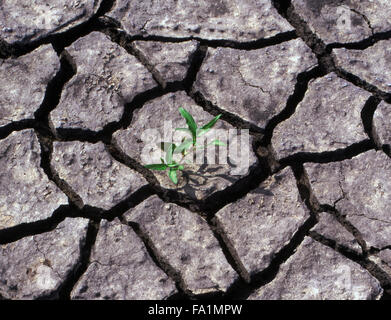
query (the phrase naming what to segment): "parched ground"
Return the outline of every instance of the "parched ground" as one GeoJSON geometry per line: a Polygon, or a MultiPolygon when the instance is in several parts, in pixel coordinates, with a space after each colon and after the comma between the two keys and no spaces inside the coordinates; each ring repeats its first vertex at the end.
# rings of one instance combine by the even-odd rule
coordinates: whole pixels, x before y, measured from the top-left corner
{"type": "Polygon", "coordinates": [[[99,0],[35,1],[0,1],[0,299],[190,299],[215,298],[236,299],[389,299],[391,291],[391,3],[387,0],[290,0],[200,0],[99,0]],[[141,135],[145,129],[161,127],[164,120],[185,125],[178,112],[180,105],[189,110],[197,122],[205,123],[220,113],[219,129],[249,129],[251,154],[248,171],[233,176],[229,170],[240,162],[234,157],[227,166],[199,166],[181,176],[176,187],[165,174],[143,168],[141,135]]]}

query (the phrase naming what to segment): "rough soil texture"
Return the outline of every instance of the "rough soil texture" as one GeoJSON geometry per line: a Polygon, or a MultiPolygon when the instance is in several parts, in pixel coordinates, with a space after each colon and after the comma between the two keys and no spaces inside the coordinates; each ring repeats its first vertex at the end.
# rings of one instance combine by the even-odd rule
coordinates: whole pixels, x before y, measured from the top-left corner
{"type": "MultiPolygon", "coordinates": [[[[390,1],[310,0],[129,1],[121,0],[81,1],[18,1],[0,1],[0,299],[342,299],[389,299],[391,295],[391,22],[390,1]],[[200,126],[222,114],[216,126],[232,148],[248,149],[249,158],[243,163],[242,152],[225,154],[220,146],[205,157],[227,156],[227,163],[190,164],[178,175],[179,183],[175,186],[164,171],[150,171],[143,165],[159,160],[159,146],[167,126],[184,128],[186,124],[178,111],[179,106],[188,109],[200,126]],[[233,139],[238,129],[242,135],[233,139]]],[[[204,138],[214,139],[212,130],[204,138]]]]}

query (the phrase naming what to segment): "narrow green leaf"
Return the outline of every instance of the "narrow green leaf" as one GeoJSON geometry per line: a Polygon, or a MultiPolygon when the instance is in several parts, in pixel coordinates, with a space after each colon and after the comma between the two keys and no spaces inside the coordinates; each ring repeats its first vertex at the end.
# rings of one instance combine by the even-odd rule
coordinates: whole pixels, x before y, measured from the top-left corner
{"type": "Polygon", "coordinates": [[[171,168],[170,169],[168,175],[171,180],[172,180],[174,184],[177,184],[178,183],[177,174],[177,169],[171,168]]]}
{"type": "Polygon", "coordinates": [[[197,127],[196,123],[190,113],[183,108],[181,107],[180,106],[179,111],[181,114],[185,119],[190,131],[191,131],[193,138],[193,143],[195,143],[195,139],[196,135],[197,127]]]}
{"type": "Polygon", "coordinates": [[[155,170],[164,170],[168,168],[169,167],[165,164],[151,164],[143,166],[148,169],[155,170]]]}
{"type": "Polygon", "coordinates": [[[164,164],[165,163],[163,158],[160,158],[162,164],[164,164]]]}
{"type": "Polygon", "coordinates": [[[197,136],[200,136],[204,134],[212,128],[221,116],[221,114],[220,114],[217,116],[208,123],[200,128],[197,133],[197,136]]]}
{"type": "Polygon", "coordinates": [[[168,148],[168,150],[166,150],[166,162],[167,164],[171,164],[172,162],[173,153],[176,147],[176,145],[172,143],[168,148]]]}
{"type": "Polygon", "coordinates": [[[220,142],[217,138],[216,140],[214,140],[211,144],[219,146],[226,146],[226,144],[221,141],[220,142]]]}
{"type": "Polygon", "coordinates": [[[180,145],[176,147],[174,152],[175,154],[177,153],[181,153],[189,148],[192,144],[192,139],[186,139],[185,141],[180,144],[180,145]]]}

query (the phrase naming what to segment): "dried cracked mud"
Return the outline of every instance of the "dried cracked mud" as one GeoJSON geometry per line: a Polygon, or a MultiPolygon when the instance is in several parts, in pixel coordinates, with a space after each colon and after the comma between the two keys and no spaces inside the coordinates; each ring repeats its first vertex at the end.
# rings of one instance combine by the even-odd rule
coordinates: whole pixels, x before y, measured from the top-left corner
{"type": "Polygon", "coordinates": [[[104,0],[30,1],[0,1],[0,299],[317,299],[391,299],[391,39],[391,3],[386,0],[351,1],[275,0],[162,1],[104,0]],[[148,128],[163,128],[164,120],[185,125],[177,110],[181,106],[187,108],[199,123],[205,123],[220,113],[219,129],[249,129],[249,169],[233,175],[230,170],[240,162],[233,156],[227,165],[193,166],[191,172],[182,174],[176,187],[165,174],[144,168],[142,134],[148,128]]]}

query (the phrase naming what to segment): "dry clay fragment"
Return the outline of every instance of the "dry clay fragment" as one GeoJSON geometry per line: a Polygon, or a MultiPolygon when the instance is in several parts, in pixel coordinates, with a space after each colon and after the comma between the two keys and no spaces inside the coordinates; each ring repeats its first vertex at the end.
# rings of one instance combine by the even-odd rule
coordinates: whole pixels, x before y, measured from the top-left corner
{"type": "Polygon", "coordinates": [[[160,256],[167,261],[174,269],[178,271],[184,283],[185,288],[195,294],[202,294],[220,291],[226,291],[231,284],[236,280],[238,276],[226,260],[218,242],[209,228],[208,224],[200,216],[174,204],[166,204],[155,195],[141,204],[125,213],[125,219],[129,222],[133,222],[137,223],[153,244],[160,256]]]}
{"type": "Polygon", "coordinates": [[[173,0],[146,1],[128,0],[117,0],[113,9],[107,15],[120,22],[125,31],[131,34],[154,35],[169,37],[198,37],[208,39],[226,39],[240,41],[249,41],[273,36],[279,33],[293,30],[292,26],[277,13],[270,0],[225,0],[211,1],[203,0],[199,1],[183,0],[179,1],[173,0]]]}
{"type": "Polygon", "coordinates": [[[349,260],[330,248],[325,246],[310,238],[306,237],[297,250],[285,263],[280,266],[280,270],[275,279],[251,295],[248,299],[255,300],[374,300],[380,298],[383,291],[379,282],[357,264],[349,260]]]}
{"type": "Polygon", "coordinates": [[[101,0],[94,1],[88,0],[53,0],[49,2],[42,0],[17,0],[15,1],[1,1],[0,6],[0,37],[10,43],[35,41],[53,34],[62,32],[86,21],[95,14],[100,5],[101,0]]]}
{"type": "Polygon", "coordinates": [[[0,229],[11,227],[21,223],[26,223],[44,219],[49,217],[59,206],[68,204],[67,198],[55,184],[49,180],[44,171],[40,165],[40,146],[37,138],[33,130],[25,130],[13,133],[6,138],[0,141],[0,229]]]}
{"type": "Polygon", "coordinates": [[[150,65],[155,69],[162,78],[163,83],[178,81],[184,80],[186,76],[191,63],[191,59],[194,52],[197,48],[197,42],[193,40],[194,41],[188,41],[181,43],[168,43],[153,41],[135,41],[134,44],[135,49],[140,51],[147,60],[150,65]]]}
{"type": "Polygon", "coordinates": [[[103,34],[99,32],[93,32],[88,35],[79,39],[66,49],[74,61],[77,67],[77,74],[68,82],[63,90],[59,104],[50,115],[55,128],[75,128],[88,129],[97,131],[102,129],[108,123],[117,121],[121,118],[125,103],[129,102],[138,94],[157,85],[148,70],[133,56],[127,53],[125,49],[112,42],[103,34]]]}
{"type": "Polygon", "coordinates": [[[218,224],[223,229],[230,244],[243,265],[248,275],[251,276],[267,268],[275,255],[280,250],[288,243],[294,234],[303,223],[309,218],[309,214],[304,205],[301,201],[293,174],[288,167],[281,172],[264,181],[258,188],[253,190],[243,198],[226,206],[216,214],[218,224]]]}
{"type": "Polygon", "coordinates": [[[369,37],[374,33],[387,31],[391,29],[391,22],[389,18],[391,11],[391,3],[387,0],[362,0],[358,1],[352,0],[329,0],[325,1],[309,0],[293,0],[292,3],[295,11],[308,25],[313,32],[327,44],[337,42],[342,43],[353,42],[357,42],[369,37]]]}
{"type": "Polygon", "coordinates": [[[67,218],[56,227],[53,231],[33,236],[26,237],[15,242],[0,246],[0,295],[8,299],[36,299],[41,297],[50,296],[57,299],[56,292],[79,262],[81,252],[81,248],[84,244],[89,220],[80,218],[67,218]]]}
{"type": "Polygon", "coordinates": [[[82,199],[85,205],[94,206],[108,210],[147,183],[141,175],[129,168],[113,159],[105,148],[104,144],[101,142],[95,144],[79,142],[76,142],[54,142],[52,161],[51,163],[61,179],[64,179],[70,186],[82,199]]]}
{"type": "Polygon", "coordinates": [[[32,119],[34,116],[34,112],[38,109],[42,102],[44,97],[47,85],[60,69],[60,62],[53,48],[49,45],[40,47],[28,54],[15,58],[10,58],[6,60],[0,59],[0,126],[16,121],[24,119],[32,119]]]}
{"type": "Polygon", "coordinates": [[[275,128],[272,139],[272,143],[280,159],[298,152],[320,152],[331,151],[349,146],[351,144],[356,143],[368,138],[365,133],[361,118],[361,111],[370,94],[363,90],[338,77],[334,72],[321,78],[316,79],[310,82],[308,90],[304,98],[298,105],[294,114],[288,119],[282,122],[275,128]]]}
{"type": "MultiPolygon", "coordinates": [[[[219,161],[215,161],[214,146],[208,147],[204,154],[204,149],[198,149],[196,161],[193,161],[191,152],[183,159],[180,153],[175,155],[174,159],[184,164],[185,170],[178,173],[178,185],[174,184],[167,176],[167,171],[152,171],[162,186],[169,189],[175,189],[192,197],[198,199],[208,196],[214,192],[222,190],[247,174],[250,167],[256,163],[256,158],[252,150],[250,137],[244,133],[239,132],[223,120],[219,120],[214,127],[217,131],[212,130],[202,136],[208,144],[216,138],[226,142],[230,142],[230,147],[219,147],[219,161]],[[203,156],[207,157],[205,162],[203,156]],[[185,162],[190,160],[190,164],[185,162]]],[[[173,140],[178,146],[184,138],[190,138],[189,134],[173,130],[178,127],[187,127],[186,122],[177,109],[182,106],[192,115],[199,127],[215,118],[205,111],[183,92],[166,94],[162,97],[154,99],[147,103],[140,109],[135,111],[129,128],[115,132],[113,136],[117,144],[127,155],[143,164],[160,163],[160,157],[164,158],[165,154],[160,147],[161,142],[169,142],[174,132],[173,140]]]]}
{"type": "Polygon", "coordinates": [[[91,256],[88,268],[76,285],[71,294],[71,299],[89,299],[132,300],[160,300],[168,297],[176,292],[175,285],[173,281],[167,277],[167,275],[154,264],[142,242],[130,227],[122,224],[117,220],[112,221],[114,222],[102,221],[91,256]]]}
{"type": "Polygon", "coordinates": [[[330,205],[335,205],[336,209],[350,221],[361,233],[368,246],[373,246],[377,248],[382,248],[391,244],[391,220],[389,216],[389,209],[391,205],[391,164],[390,160],[383,152],[371,150],[355,157],[344,161],[324,164],[318,164],[306,163],[304,166],[308,173],[309,179],[315,194],[321,203],[326,203],[330,205]]]}
{"type": "Polygon", "coordinates": [[[337,66],[355,75],[373,85],[386,92],[391,92],[391,71],[389,67],[391,63],[391,40],[384,40],[376,43],[372,46],[364,50],[348,50],[344,48],[336,49],[333,50],[337,66]]]}
{"type": "Polygon", "coordinates": [[[389,146],[390,149],[391,145],[391,105],[386,103],[387,102],[382,101],[377,107],[377,108],[374,114],[373,121],[375,129],[380,141],[379,140],[380,144],[389,146]]]}
{"type": "Polygon", "coordinates": [[[198,74],[194,89],[199,92],[209,101],[221,108],[261,127],[265,127],[268,121],[285,108],[287,99],[294,91],[297,75],[316,65],[317,61],[315,56],[302,40],[296,39],[276,45],[256,50],[249,51],[226,48],[209,49],[205,59],[198,74]]]}

